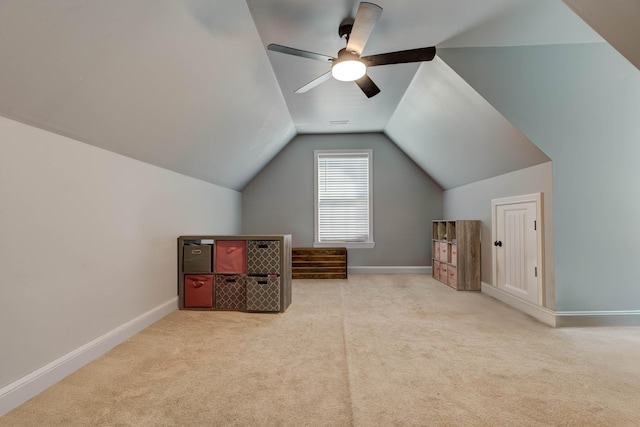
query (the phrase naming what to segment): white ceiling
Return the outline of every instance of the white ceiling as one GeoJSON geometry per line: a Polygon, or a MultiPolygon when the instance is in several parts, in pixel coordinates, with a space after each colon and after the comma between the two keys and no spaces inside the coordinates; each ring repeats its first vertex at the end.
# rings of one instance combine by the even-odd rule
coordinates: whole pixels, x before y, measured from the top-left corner
{"type": "MultiPolygon", "coordinates": [[[[599,37],[559,0],[449,0],[411,1],[375,0],[384,10],[362,54],[368,55],[431,46],[443,47],[502,46],[601,41],[599,37]]],[[[396,107],[412,81],[419,64],[402,64],[373,67],[367,73],[380,88],[382,93],[368,100],[354,83],[331,80],[304,94],[295,94],[294,91],[330,69],[329,64],[270,51],[268,55],[294,122],[299,133],[357,132],[384,130],[396,107]],[[335,121],[349,124],[334,125],[335,121]]],[[[338,36],[338,27],[343,18],[355,15],[359,1],[331,0],[322,2],[282,0],[246,0],[264,45],[274,43],[335,57],[346,42],[338,36]]]]}
{"type": "MultiPolygon", "coordinates": [[[[294,90],[328,70],[327,64],[265,50],[270,42],[334,56],[345,43],[337,36],[338,23],[357,9],[356,0],[250,0],[246,2],[226,0],[0,0],[0,114],[115,152],[239,191],[298,133],[385,132],[445,189],[546,161],[546,157],[438,58],[429,63],[379,66],[368,72],[382,92],[369,100],[354,84],[329,80],[305,94],[293,94],[294,90]]],[[[429,46],[440,48],[598,42],[603,40],[560,0],[375,0],[384,10],[363,54],[372,54],[429,46]]]]}

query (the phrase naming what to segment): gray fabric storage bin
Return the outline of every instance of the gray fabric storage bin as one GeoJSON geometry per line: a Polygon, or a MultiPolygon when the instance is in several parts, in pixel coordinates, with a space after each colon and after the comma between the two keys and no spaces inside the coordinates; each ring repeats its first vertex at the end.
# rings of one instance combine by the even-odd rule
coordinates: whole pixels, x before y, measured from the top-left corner
{"type": "Polygon", "coordinates": [[[260,312],[276,312],[280,311],[280,277],[262,277],[250,276],[246,278],[246,310],[260,312]]]}
{"type": "Polygon", "coordinates": [[[187,273],[196,272],[211,272],[212,260],[212,245],[185,245],[183,248],[183,272],[187,273]]]}

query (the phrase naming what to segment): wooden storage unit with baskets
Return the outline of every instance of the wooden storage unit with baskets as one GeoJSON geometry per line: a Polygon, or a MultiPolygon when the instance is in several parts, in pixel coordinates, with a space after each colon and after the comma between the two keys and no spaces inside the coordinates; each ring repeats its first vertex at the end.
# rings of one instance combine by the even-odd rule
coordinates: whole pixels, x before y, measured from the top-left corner
{"type": "Polygon", "coordinates": [[[480,262],[480,221],[474,220],[449,221],[439,220],[432,222],[432,257],[433,277],[443,283],[457,290],[481,290],[480,262]]]}
{"type": "Polygon", "coordinates": [[[254,312],[284,312],[291,303],[291,235],[247,235],[225,236],[198,235],[178,237],[178,289],[180,309],[207,310],[230,310],[254,312]]]}

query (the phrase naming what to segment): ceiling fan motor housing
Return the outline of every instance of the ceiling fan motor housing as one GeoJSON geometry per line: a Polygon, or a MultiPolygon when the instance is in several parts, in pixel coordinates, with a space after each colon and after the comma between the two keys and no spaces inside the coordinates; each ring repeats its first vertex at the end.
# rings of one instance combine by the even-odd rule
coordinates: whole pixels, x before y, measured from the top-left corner
{"type": "Polygon", "coordinates": [[[351,51],[347,51],[347,48],[343,48],[339,50],[337,57],[333,62],[335,63],[344,61],[353,60],[360,60],[360,58],[356,53],[351,51]]]}
{"type": "Polygon", "coordinates": [[[351,33],[353,27],[354,19],[355,18],[346,18],[340,23],[339,27],[339,31],[338,31],[340,38],[345,38],[348,43],[349,36],[351,33]]]}

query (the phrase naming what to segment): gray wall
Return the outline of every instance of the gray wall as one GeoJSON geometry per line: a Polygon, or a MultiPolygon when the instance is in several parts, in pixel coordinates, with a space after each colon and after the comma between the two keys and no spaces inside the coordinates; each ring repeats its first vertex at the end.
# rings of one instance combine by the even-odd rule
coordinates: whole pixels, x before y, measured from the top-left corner
{"type": "Polygon", "coordinates": [[[638,195],[640,147],[640,72],[608,44],[597,44],[467,49],[440,49],[439,55],[498,110],[549,156],[553,163],[553,181],[556,309],[560,311],[640,310],[640,270],[637,266],[640,255],[640,199],[638,195]]]}
{"type": "Polygon", "coordinates": [[[153,166],[76,141],[0,117],[0,287],[0,388],[33,372],[156,308],[175,300],[177,292],[176,238],[183,234],[231,234],[240,232],[240,193],[153,166]]]}
{"type": "Polygon", "coordinates": [[[482,221],[481,232],[481,263],[482,281],[488,284],[493,284],[492,271],[492,257],[493,253],[492,238],[492,220],[491,203],[492,199],[536,193],[543,193],[543,220],[544,228],[545,306],[551,309],[555,309],[555,285],[554,272],[553,229],[552,163],[548,162],[541,165],[531,167],[449,190],[444,192],[444,218],[456,220],[465,219],[477,219],[482,221]]]}
{"type": "Polygon", "coordinates": [[[373,149],[373,228],[375,249],[349,249],[349,266],[431,266],[431,220],[442,218],[442,189],[382,133],[366,134],[310,135],[299,135],[242,191],[242,225],[244,233],[291,233],[294,247],[311,247],[314,239],[314,149],[373,149]]]}

